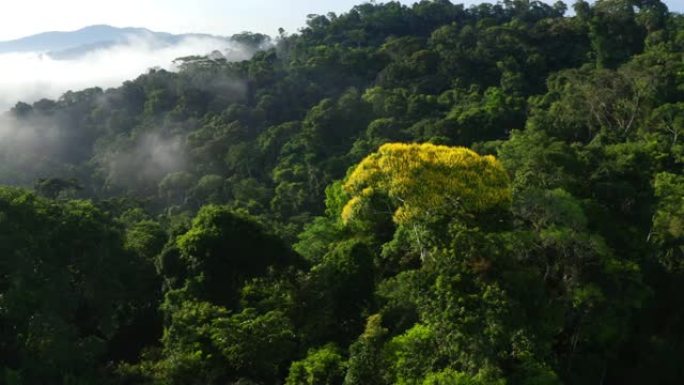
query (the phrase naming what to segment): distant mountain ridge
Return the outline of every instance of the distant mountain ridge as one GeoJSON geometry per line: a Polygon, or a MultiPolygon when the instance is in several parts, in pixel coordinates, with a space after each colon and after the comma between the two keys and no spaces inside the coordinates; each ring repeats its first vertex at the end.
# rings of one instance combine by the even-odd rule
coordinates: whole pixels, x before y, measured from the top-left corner
{"type": "Polygon", "coordinates": [[[132,27],[120,28],[107,25],[93,25],[73,31],[54,31],[41,33],[13,40],[0,42],[0,53],[23,52],[44,52],[56,59],[66,59],[78,56],[98,48],[105,48],[137,38],[153,39],[161,44],[174,44],[185,38],[192,37],[210,37],[228,39],[206,34],[173,34],[165,32],[157,32],[144,28],[136,28],[132,27]]]}

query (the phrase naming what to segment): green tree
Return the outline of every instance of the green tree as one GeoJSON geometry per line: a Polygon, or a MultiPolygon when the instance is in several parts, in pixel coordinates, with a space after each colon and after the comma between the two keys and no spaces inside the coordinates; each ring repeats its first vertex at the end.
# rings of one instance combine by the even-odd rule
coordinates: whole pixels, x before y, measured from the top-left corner
{"type": "Polygon", "coordinates": [[[176,241],[180,252],[180,258],[186,264],[189,274],[189,280],[197,297],[218,304],[230,307],[237,301],[238,293],[246,279],[266,274],[269,267],[284,266],[296,260],[290,250],[277,238],[267,232],[254,220],[232,211],[228,207],[208,205],[202,208],[193,221],[192,226],[186,233],[178,237],[176,241]]]}
{"type": "Polygon", "coordinates": [[[326,345],[317,349],[311,349],[303,360],[293,362],[285,383],[288,385],[341,385],[344,378],[345,366],[344,359],[337,348],[333,345],[326,345]]]}

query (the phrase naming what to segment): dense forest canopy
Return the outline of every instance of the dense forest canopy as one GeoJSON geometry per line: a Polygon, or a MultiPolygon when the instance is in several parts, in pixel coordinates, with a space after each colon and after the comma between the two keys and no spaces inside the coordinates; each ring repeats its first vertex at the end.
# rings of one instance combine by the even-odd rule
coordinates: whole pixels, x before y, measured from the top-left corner
{"type": "Polygon", "coordinates": [[[56,384],[169,385],[279,384],[296,385],[433,385],[680,384],[684,379],[684,123],[684,19],[657,0],[578,0],[573,4],[510,0],[467,7],[444,0],[423,0],[408,7],[397,2],[360,4],[344,14],[310,15],[305,29],[273,38],[246,32],[243,43],[261,47],[250,60],[232,62],[214,55],[180,58],[180,71],[152,70],[116,88],[68,92],[58,99],[18,104],[0,118],[0,211],[0,383],[11,385],[56,384]]]}

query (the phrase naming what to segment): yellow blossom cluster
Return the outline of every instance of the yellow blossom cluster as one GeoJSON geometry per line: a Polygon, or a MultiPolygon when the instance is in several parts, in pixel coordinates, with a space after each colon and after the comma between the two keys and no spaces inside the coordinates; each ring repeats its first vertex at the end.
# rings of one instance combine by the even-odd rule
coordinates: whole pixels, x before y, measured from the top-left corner
{"type": "Polygon", "coordinates": [[[358,165],[348,176],[344,184],[344,189],[351,197],[343,209],[342,218],[346,223],[362,213],[370,200],[377,194],[382,194],[390,199],[395,207],[393,218],[396,223],[401,224],[438,213],[444,213],[454,209],[475,212],[487,209],[498,205],[510,203],[511,197],[508,175],[496,158],[490,155],[481,156],[469,149],[462,147],[451,147],[426,143],[418,144],[388,143],[380,147],[378,151],[366,157],[358,165]]]}

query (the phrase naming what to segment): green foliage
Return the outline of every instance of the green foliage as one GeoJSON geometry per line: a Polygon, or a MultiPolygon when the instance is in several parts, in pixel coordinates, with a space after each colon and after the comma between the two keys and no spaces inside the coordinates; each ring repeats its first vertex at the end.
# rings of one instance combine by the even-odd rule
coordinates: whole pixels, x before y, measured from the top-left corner
{"type": "Polygon", "coordinates": [[[285,383],[288,385],[337,385],[341,384],[343,379],[346,365],[344,359],[337,348],[333,345],[329,344],[317,349],[311,349],[303,360],[293,362],[285,383]]]}
{"type": "Polygon", "coordinates": [[[363,321],[366,311],[373,305],[374,273],[373,259],[368,245],[356,240],[348,240],[336,244],[322,258],[320,262],[312,267],[302,285],[301,299],[304,315],[304,338],[308,343],[327,341],[333,341],[341,343],[348,343],[363,330],[363,321]]]}
{"type": "Polygon", "coordinates": [[[144,363],[138,368],[144,375],[165,383],[176,384],[200,383],[207,384],[217,384],[230,379],[250,379],[256,381],[269,381],[283,374],[284,365],[291,356],[294,349],[294,333],[289,319],[281,312],[276,310],[262,313],[252,308],[247,308],[238,313],[232,314],[226,309],[209,303],[183,299],[184,295],[180,292],[170,292],[163,307],[170,318],[162,338],[163,350],[161,359],[144,363]]]}
{"type": "Polygon", "coordinates": [[[479,385],[490,384],[503,385],[506,383],[504,379],[495,380],[484,378],[480,375],[474,376],[467,375],[467,374],[447,369],[437,373],[431,373],[427,375],[421,385],[479,385]]]}
{"type": "Polygon", "coordinates": [[[35,383],[94,379],[96,363],[107,355],[108,346],[135,316],[135,307],[144,305],[150,294],[142,291],[147,282],[154,282],[154,276],[148,275],[149,261],[125,250],[123,231],[113,220],[88,201],[49,201],[20,190],[0,188],[0,263],[2,273],[0,292],[2,334],[0,352],[1,365],[5,367],[5,376],[16,383],[35,383]]]}
{"type": "Polygon", "coordinates": [[[270,266],[282,266],[295,260],[292,254],[280,240],[269,234],[255,221],[237,213],[226,207],[209,205],[202,208],[193,220],[191,229],[176,239],[181,260],[186,264],[193,290],[198,297],[206,299],[218,304],[230,305],[235,303],[239,289],[247,278],[266,274],[270,266]]]}
{"type": "Polygon", "coordinates": [[[249,31],[231,37],[253,56],[235,63],[218,53],[177,59],[178,72],[154,69],[116,88],[67,92],[58,99],[19,104],[0,118],[0,183],[34,188],[35,193],[0,187],[0,383],[17,384],[379,384],[680,384],[684,372],[678,358],[684,354],[683,239],[684,16],[670,13],[660,0],[577,0],[570,15],[564,3],[515,0],[466,7],[446,0],[424,0],[409,6],[395,2],[361,4],[342,14],[310,15],[303,30],[274,39],[249,31]]]}
{"type": "Polygon", "coordinates": [[[658,198],[657,208],[653,220],[653,228],[650,235],[654,241],[662,245],[663,254],[659,256],[662,262],[668,269],[680,270],[684,261],[684,198],[684,176],[665,172],[656,175],[654,183],[656,197],[658,198]]]}
{"type": "Polygon", "coordinates": [[[380,314],[376,314],[369,317],[367,321],[365,330],[358,340],[351,345],[349,349],[349,356],[347,372],[344,381],[344,385],[358,385],[362,384],[377,385],[385,384],[385,379],[383,375],[385,373],[387,364],[382,350],[388,330],[382,327],[380,314]]]}
{"type": "Polygon", "coordinates": [[[437,341],[433,332],[430,328],[420,324],[417,324],[403,334],[395,337],[386,345],[388,360],[391,364],[390,373],[392,373],[392,382],[400,384],[418,384],[424,376],[435,368],[437,360],[435,356],[437,341]],[[426,355],[425,352],[431,352],[426,355]]]}

